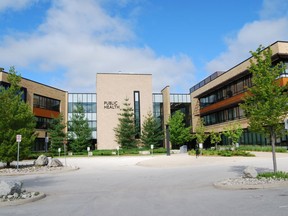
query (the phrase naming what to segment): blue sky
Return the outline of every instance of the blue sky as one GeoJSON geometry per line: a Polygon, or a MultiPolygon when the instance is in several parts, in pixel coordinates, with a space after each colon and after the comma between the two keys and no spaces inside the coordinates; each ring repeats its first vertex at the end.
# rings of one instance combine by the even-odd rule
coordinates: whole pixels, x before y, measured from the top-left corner
{"type": "Polygon", "coordinates": [[[249,57],[249,51],[254,50],[260,45],[268,46],[278,40],[288,40],[288,0],[243,0],[239,1],[223,0],[208,0],[204,1],[184,0],[59,0],[0,0],[0,67],[4,67],[7,72],[12,64],[23,77],[71,92],[96,92],[96,73],[107,72],[148,73],[153,75],[153,86],[154,92],[158,92],[168,84],[171,88],[171,92],[178,93],[188,93],[190,87],[216,71],[225,71],[249,57]]]}

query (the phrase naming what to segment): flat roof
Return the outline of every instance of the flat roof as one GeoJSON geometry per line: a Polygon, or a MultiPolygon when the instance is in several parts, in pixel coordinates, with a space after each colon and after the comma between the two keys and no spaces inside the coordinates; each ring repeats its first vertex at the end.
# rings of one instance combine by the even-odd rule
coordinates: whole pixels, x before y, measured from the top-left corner
{"type": "MultiPolygon", "coordinates": [[[[225,71],[220,71],[212,73],[211,75],[206,78],[190,88],[190,94],[201,87],[207,84],[218,77],[228,72],[237,67],[243,63],[247,61],[253,57],[251,56],[237,64],[229,69],[225,71]]],[[[264,50],[276,44],[277,43],[288,43],[288,41],[277,41],[268,46],[263,49],[264,50]]]]}
{"type": "MultiPolygon", "coordinates": [[[[34,83],[39,84],[43,86],[44,86],[54,89],[64,92],[68,92],[67,91],[57,88],[44,84],[36,81],[25,78],[20,75],[21,79],[23,79],[34,83]]],[[[4,67],[2,71],[0,69],[0,73],[4,73],[8,75],[8,72],[4,71],[4,67]]]]}

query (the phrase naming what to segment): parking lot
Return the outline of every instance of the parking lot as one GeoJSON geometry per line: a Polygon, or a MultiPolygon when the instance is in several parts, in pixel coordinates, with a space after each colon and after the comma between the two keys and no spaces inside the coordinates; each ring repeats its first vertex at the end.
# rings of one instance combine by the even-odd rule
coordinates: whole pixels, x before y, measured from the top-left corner
{"type": "MultiPolygon", "coordinates": [[[[165,215],[220,215],[242,215],[287,215],[288,207],[288,187],[276,187],[267,189],[249,190],[235,190],[214,188],[213,184],[224,179],[239,177],[247,166],[254,166],[257,170],[272,169],[272,159],[270,153],[257,153],[257,157],[246,158],[242,157],[225,158],[221,157],[202,157],[196,158],[185,154],[154,156],[119,157],[117,156],[109,157],[67,158],[66,161],[69,166],[78,166],[80,170],[52,173],[11,176],[0,176],[3,179],[21,180],[25,189],[32,191],[39,191],[46,194],[45,198],[37,201],[15,206],[0,207],[0,215],[45,215],[71,215],[99,215],[103,216],[121,215],[125,216],[140,215],[158,216],[165,215]]],[[[277,154],[278,170],[288,171],[288,154],[277,154]]],[[[59,159],[64,162],[63,158],[59,159]]]]}

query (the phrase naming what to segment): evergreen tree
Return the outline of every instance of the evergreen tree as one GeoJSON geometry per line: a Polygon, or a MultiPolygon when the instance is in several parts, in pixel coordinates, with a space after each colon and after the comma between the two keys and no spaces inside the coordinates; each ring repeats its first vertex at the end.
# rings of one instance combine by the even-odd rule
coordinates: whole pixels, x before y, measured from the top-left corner
{"type": "Polygon", "coordinates": [[[8,167],[11,162],[17,160],[17,154],[18,144],[16,141],[16,135],[18,134],[22,136],[20,147],[19,156],[20,160],[28,156],[31,151],[34,142],[36,137],[35,132],[36,121],[31,109],[22,99],[22,95],[23,93],[20,86],[21,76],[17,74],[17,73],[14,67],[10,67],[7,80],[11,84],[6,88],[0,86],[0,158],[2,162],[6,162],[8,167]]]}
{"type": "Polygon", "coordinates": [[[187,142],[191,141],[193,138],[193,137],[191,133],[192,127],[186,127],[184,122],[185,116],[180,110],[179,110],[174,113],[174,114],[169,120],[168,122],[170,134],[170,139],[173,148],[179,148],[179,147],[187,142]]]}
{"type": "Polygon", "coordinates": [[[66,127],[67,126],[63,123],[64,121],[64,119],[62,114],[60,114],[57,118],[53,118],[50,124],[48,131],[50,142],[50,151],[54,154],[56,154],[58,152],[58,148],[63,148],[63,143],[66,137],[64,130],[66,127]]]}
{"type": "Polygon", "coordinates": [[[272,65],[272,52],[270,48],[264,50],[261,45],[255,52],[251,52],[253,58],[250,62],[249,70],[252,74],[252,87],[248,89],[248,93],[245,94],[244,103],[240,105],[249,121],[249,125],[251,130],[262,134],[271,140],[274,173],[277,171],[277,167],[275,149],[275,145],[277,137],[282,137],[284,128],[283,123],[288,111],[288,99],[287,95],[288,85],[282,86],[277,80],[285,70],[285,65],[281,62],[276,65],[272,65]]]}
{"type": "Polygon", "coordinates": [[[69,126],[69,134],[68,132],[70,147],[73,152],[82,152],[87,150],[87,147],[91,147],[92,130],[89,127],[88,121],[85,117],[84,109],[82,105],[78,103],[73,111],[71,121],[70,119],[69,126]]]}
{"type": "Polygon", "coordinates": [[[134,115],[133,109],[130,104],[128,98],[126,98],[123,104],[123,108],[121,109],[121,113],[119,113],[120,118],[119,116],[118,120],[119,122],[116,128],[114,128],[115,135],[116,141],[122,148],[128,149],[135,148],[137,143],[135,138],[136,132],[135,128],[134,115]]]}
{"type": "Polygon", "coordinates": [[[141,140],[145,147],[150,148],[151,145],[154,145],[154,147],[160,147],[161,145],[161,141],[163,141],[164,137],[164,133],[161,127],[161,125],[155,118],[152,113],[153,112],[148,112],[148,113],[143,122],[141,140]]]}

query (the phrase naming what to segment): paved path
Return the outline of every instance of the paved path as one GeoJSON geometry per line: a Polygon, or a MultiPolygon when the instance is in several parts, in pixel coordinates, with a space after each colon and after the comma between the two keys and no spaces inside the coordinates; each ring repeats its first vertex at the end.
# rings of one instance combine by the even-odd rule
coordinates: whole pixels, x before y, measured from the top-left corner
{"type": "MultiPolygon", "coordinates": [[[[86,216],[93,215],[106,216],[110,215],[137,216],[147,215],[152,216],[196,215],[218,216],[231,215],[236,216],[249,215],[261,215],[286,216],[288,211],[288,188],[278,188],[254,190],[221,190],[213,187],[213,183],[220,180],[241,175],[244,168],[249,165],[253,165],[259,170],[272,169],[271,153],[264,153],[252,158],[235,157],[231,158],[209,157],[201,157],[197,158],[186,155],[156,156],[116,157],[67,158],[67,164],[81,167],[76,171],[61,173],[19,176],[1,176],[1,179],[14,179],[23,181],[24,187],[31,191],[40,191],[45,193],[47,197],[39,201],[11,207],[1,207],[0,216],[18,215],[65,216],[86,216]]],[[[288,171],[288,154],[277,154],[278,170],[288,171]]]]}

